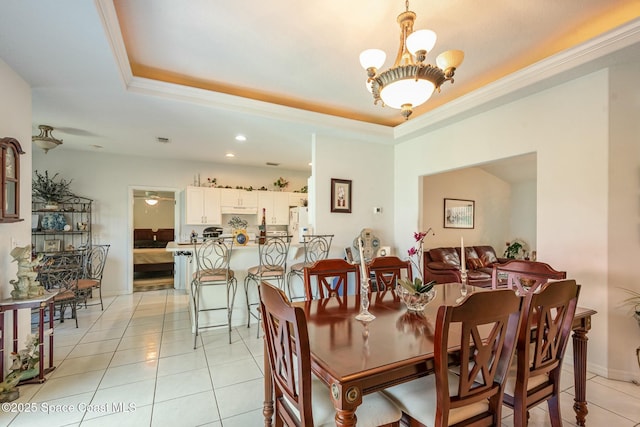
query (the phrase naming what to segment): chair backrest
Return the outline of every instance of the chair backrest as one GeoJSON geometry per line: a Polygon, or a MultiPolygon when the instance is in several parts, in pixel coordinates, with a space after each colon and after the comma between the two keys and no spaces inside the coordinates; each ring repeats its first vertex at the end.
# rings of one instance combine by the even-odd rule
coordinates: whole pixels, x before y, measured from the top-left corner
{"type": "Polygon", "coordinates": [[[263,243],[259,243],[259,272],[281,271],[283,276],[286,271],[286,268],[290,244],[292,236],[288,235],[289,236],[269,236],[265,237],[263,243]]]}
{"type": "Polygon", "coordinates": [[[413,280],[411,264],[410,260],[401,260],[400,258],[393,256],[386,256],[384,257],[375,257],[367,266],[369,276],[373,275],[374,281],[373,285],[375,286],[378,292],[382,292],[395,289],[396,284],[398,279],[407,278],[412,281],[413,280]]]}
{"type": "Polygon", "coordinates": [[[47,290],[54,292],[77,289],[77,282],[82,273],[83,267],[83,256],[81,252],[75,251],[71,252],[63,252],[45,255],[41,261],[38,278],[42,286],[47,290]]]}
{"type": "Polygon", "coordinates": [[[311,399],[311,363],[308,333],[304,309],[290,305],[284,292],[266,282],[262,282],[259,287],[260,295],[262,318],[268,356],[271,369],[274,391],[274,409],[276,420],[274,425],[300,426],[313,426],[311,399]],[[299,417],[293,409],[297,410],[299,417]]]}
{"type": "Polygon", "coordinates": [[[350,264],[342,259],[327,259],[317,261],[313,265],[304,268],[304,277],[305,299],[310,300],[316,298],[327,298],[333,296],[347,296],[348,279],[349,275],[355,276],[355,293],[360,294],[360,269],[358,265],[350,264]],[[317,288],[317,295],[314,295],[314,283],[317,288]]]}
{"type": "Polygon", "coordinates": [[[230,274],[230,262],[234,239],[230,237],[225,238],[210,238],[201,243],[194,244],[194,257],[196,261],[196,270],[193,277],[202,281],[228,281],[230,274]]]}
{"type": "Polygon", "coordinates": [[[486,419],[485,423],[476,425],[499,425],[503,398],[504,383],[514,351],[521,320],[522,299],[512,291],[505,289],[471,294],[458,306],[441,306],[438,310],[434,343],[435,353],[435,367],[437,398],[437,407],[435,425],[448,425],[449,410],[489,400],[488,409],[476,417],[486,419]],[[449,356],[448,349],[453,345],[460,346],[460,372],[457,390],[449,384],[449,356]],[[459,332],[460,341],[452,342],[450,336],[459,332]]]}
{"type": "Polygon", "coordinates": [[[83,267],[82,278],[93,279],[101,282],[110,246],[111,245],[94,245],[84,251],[83,267]]]}
{"type": "Polygon", "coordinates": [[[564,355],[572,328],[573,318],[576,310],[580,287],[574,280],[564,280],[545,284],[538,292],[527,295],[523,309],[524,315],[518,339],[517,350],[517,359],[518,363],[515,390],[516,396],[526,390],[530,378],[546,374],[550,378],[535,388],[537,402],[544,400],[544,395],[550,396],[558,392],[558,383],[564,355]]]}
{"type": "Polygon", "coordinates": [[[534,292],[542,285],[546,283],[550,280],[559,280],[566,279],[566,272],[555,270],[547,263],[521,260],[512,260],[503,264],[497,264],[493,266],[492,279],[492,288],[496,289],[500,287],[505,287],[516,290],[518,294],[523,296],[529,293],[534,292]]]}
{"type": "Polygon", "coordinates": [[[305,264],[310,264],[323,259],[327,259],[328,257],[332,241],[334,235],[304,235],[303,239],[305,260],[305,264]]]}

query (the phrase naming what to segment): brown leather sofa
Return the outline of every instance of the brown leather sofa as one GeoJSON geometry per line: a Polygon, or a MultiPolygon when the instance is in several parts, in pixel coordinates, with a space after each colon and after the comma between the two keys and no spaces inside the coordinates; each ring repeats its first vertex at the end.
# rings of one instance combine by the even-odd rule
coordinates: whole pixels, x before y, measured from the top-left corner
{"type": "MultiPolygon", "coordinates": [[[[460,269],[460,247],[441,247],[431,249],[424,251],[424,269],[425,281],[429,281],[434,280],[438,283],[461,282],[460,269]]],[[[465,252],[467,268],[467,278],[470,285],[487,287],[491,287],[492,271],[494,264],[499,264],[509,261],[505,258],[498,258],[494,249],[492,246],[471,246],[465,248],[465,252]]]]}

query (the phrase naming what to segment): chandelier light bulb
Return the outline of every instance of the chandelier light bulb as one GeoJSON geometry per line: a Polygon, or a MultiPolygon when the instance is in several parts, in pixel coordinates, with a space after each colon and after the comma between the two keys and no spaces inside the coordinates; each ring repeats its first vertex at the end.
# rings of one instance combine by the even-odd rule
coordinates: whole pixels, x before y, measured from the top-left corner
{"type": "Polygon", "coordinates": [[[373,68],[377,69],[381,68],[384,63],[386,59],[386,53],[379,49],[368,49],[363,51],[360,55],[360,63],[362,67],[366,70],[373,68]]]}
{"type": "Polygon", "coordinates": [[[435,45],[437,38],[437,36],[435,32],[431,30],[419,30],[413,32],[407,37],[406,44],[407,48],[411,54],[416,55],[417,52],[424,50],[425,54],[431,51],[435,45]]]}

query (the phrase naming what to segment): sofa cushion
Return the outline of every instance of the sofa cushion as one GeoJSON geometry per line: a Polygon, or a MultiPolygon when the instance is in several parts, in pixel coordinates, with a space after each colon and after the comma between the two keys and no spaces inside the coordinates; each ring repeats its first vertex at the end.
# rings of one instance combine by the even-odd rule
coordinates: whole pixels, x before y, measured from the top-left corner
{"type": "Polygon", "coordinates": [[[483,280],[491,279],[491,275],[486,273],[479,270],[469,270],[467,273],[468,280],[472,281],[483,280]]]}
{"type": "Polygon", "coordinates": [[[455,249],[450,247],[442,247],[429,250],[429,253],[434,262],[441,262],[448,265],[453,266],[460,266],[460,259],[455,249]]]}

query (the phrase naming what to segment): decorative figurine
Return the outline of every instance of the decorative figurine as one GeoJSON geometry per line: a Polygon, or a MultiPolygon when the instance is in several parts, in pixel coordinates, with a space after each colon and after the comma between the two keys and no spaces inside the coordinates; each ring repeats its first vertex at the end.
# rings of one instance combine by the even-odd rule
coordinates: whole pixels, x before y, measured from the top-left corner
{"type": "Polygon", "coordinates": [[[12,298],[17,300],[24,299],[33,298],[44,294],[44,289],[36,279],[38,272],[34,271],[34,267],[39,264],[44,254],[40,254],[34,259],[32,259],[31,250],[31,244],[23,247],[15,247],[10,253],[14,261],[18,263],[18,270],[17,274],[18,280],[10,280],[10,284],[14,285],[14,289],[11,293],[12,298]]]}

